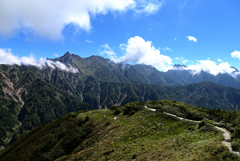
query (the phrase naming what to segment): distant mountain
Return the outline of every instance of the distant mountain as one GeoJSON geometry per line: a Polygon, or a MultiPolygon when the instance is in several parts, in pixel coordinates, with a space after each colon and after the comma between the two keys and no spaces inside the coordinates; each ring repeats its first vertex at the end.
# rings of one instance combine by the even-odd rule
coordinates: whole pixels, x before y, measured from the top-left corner
{"type": "MultiPolygon", "coordinates": [[[[240,105],[240,90],[232,87],[240,87],[239,80],[225,74],[214,76],[208,73],[202,72],[197,75],[192,75],[189,71],[183,70],[170,70],[167,72],[161,72],[151,66],[142,64],[134,65],[113,63],[111,60],[96,56],[85,58],[67,52],[64,56],[51,60],[56,62],[58,61],[78,69],[77,73],[67,72],[58,68],[53,69],[47,65],[41,69],[33,66],[4,65],[0,65],[0,148],[6,147],[10,143],[14,142],[19,136],[34,128],[52,121],[68,113],[80,110],[85,110],[109,108],[113,105],[123,105],[129,102],[137,101],[144,102],[151,100],[156,100],[167,99],[186,102],[201,107],[205,107],[211,109],[238,109],[240,105]],[[201,82],[203,81],[211,81],[209,82],[201,82]]],[[[180,68],[185,67],[177,64],[175,68],[180,68]]]]}
{"type": "Polygon", "coordinates": [[[104,102],[100,102],[106,107],[110,104],[119,105],[134,101],[145,102],[149,100],[159,100],[166,99],[180,101],[192,104],[199,107],[204,107],[210,109],[218,109],[218,108],[227,110],[236,109],[240,108],[240,90],[236,88],[231,87],[227,87],[217,84],[209,82],[203,82],[199,83],[196,83],[185,86],[171,87],[165,87],[157,85],[130,84],[120,83],[107,83],[101,84],[102,91],[100,97],[103,97],[104,102]],[[121,102],[119,102],[119,98],[126,98],[124,99],[120,99],[121,102]]]}
{"type": "Polygon", "coordinates": [[[224,74],[213,75],[209,73],[202,71],[200,73],[196,74],[192,74],[192,71],[188,70],[182,70],[182,67],[178,66],[173,70],[169,70],[168,72],[164,73],[169,76],[175,77],[175,79],[179,80],[178,82],[182,85],[188,85],[186,84],[196,83],[204,81],[207,81],[219,84],[226,86],[237,87],[235,88],[240,88],[240,81],[239,77],[234,78],[234,77],[226,73],[224,74]]]}
{"type": "MultiPolygon", "coordinates": [[[[151,66],[142,64],[132,65],[126,64],[126,65],[119,63],[117,64],[108,59],[103,58],[99,56],[93,56],[86,58],[82,58],[78,55],[70,54],[68,51],[65,55],[59,58],[53,59],[53,61],[58,61],[62,62],[66,64],[70,64],[78,68],[80,73],[86,76],[91,76],[100,81],[109,82],[133,83],[140,84],[148,84],[175,87],[173,86],[186,85],[204,81],[208,81],[220,84],[225,86],[229,86],[233,87],[240,88],[240,76],[235,78],[228,74],[219,74],[215,76],[203,71],[197,74],[192,74],[192,71],[188,70],[181,70],[187,66],[178,64],[174,65],[173,69],[166,72],[162,72],[151,66]]],[[[233,67],[237,73],[238,69],[233,67]]]]}

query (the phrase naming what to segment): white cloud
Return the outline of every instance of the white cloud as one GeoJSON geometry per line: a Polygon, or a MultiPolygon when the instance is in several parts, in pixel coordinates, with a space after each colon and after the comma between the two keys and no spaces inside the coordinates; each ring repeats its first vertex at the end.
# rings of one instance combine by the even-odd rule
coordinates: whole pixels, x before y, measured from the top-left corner
{"type": "Polygon", "coordinates": [[[21,32],[27,35],[36,35],[54,40],[63,39],[62,32],[66,25],[71,24],[76,28],[80,28],[84,30],[88,31],[92,28],[91,23],[91,17],[100,14],[105,14],[109,12],[123,12],[129,10],[131,10],[137,13],[152,14],[159,10],[163,3],[156,0],[149,1],[145,0],[67,0],[42,0],[38,1],[26,0],[2,0],[0,6],[0,35],[10,37],[16,33],[21,32]]]}
{"type": "Polygon", "coordinates": [[[126,48],[126,44],[120,44],[119,47],[120,48],[122,52],[124,52],[126,48]]]}
{"type": "Polygon", "coordinates": [[[177,38],[175,36],[174,41],[177,41],[177,38]]]}
{"type": "Polygon", "coordinates": [[[171,68],[172,63],[172,59],[168,56],[167,56],[160,54],[160,50],[155,48],[156,47],[152,46],[152,42],[150,41],[145,41],[142,37],[136,36],[129,39],[127,44],[119,46],[121,47],[125,46],[124,50],[125,54],[121,57],[112,59],[114,62],[129,63],[134,63],[151,65],[155,67],[159,70],[166,71],[171,68]]]}
{"type": "Polygon", "coordinates": [[[184,65],[186,63],[189,61],[187,60],[184,60],[182,61],[184,65]]]}
{"type": "Polygon", "coordinates": [[[219,64],[216,63],[216,62],[209,60],[199,60],[197,64],[193,65],[189,65],[186,69],[187,70],[191,70],[192,74],[198,74],[202,71],[207,72],[213,75],[216,75],[226,73],[231,75],[235,77],[235,76],[240,73],[234,73],[235,71],[235,69],[231,67],[231,65],[227,62],[223,62],[219,64]]]}
{"type": "Polygon", "coordinates": [[[12,64],[21,65],[26,65],[35,66],[41,69],[46,66],[48,66],[54,69],[57,68],[68,72],[77,73],[78,71],[79,70],[71,66],[67,66],[59,61],[55,62],[51,60],[49,60],[45,58],[41,58],[38,60],[36,60],[32,54],[28,57],[24,56],[25,57],[19,57],[13,54],[11,50],[12,49],[0,49],[0,64],[5,64],[14,65],[12,64]]]}
{"type": "Polygon", "coordinates": [[[55,57],[59,57],[59,54],[55,53],[54,54],[55,57]]]}
{"type": "Polygon", "coordinates": [[[232,51],[231,55],[233,58],[237,58],[240,59],[240,51],[237,51],[237,50],[233,52],[232,51]]]}
{"type": "Polygon", "coordinates": [[[23,57],[19,58],[19,57],[14,55],[11,53],[11,49],[0,49],[0,58],[1,62],[0,63],[3,64],[10,64],[10,65],[14,64],[21,65],[21,63],[27,64],[31,64],[35,62],[35,59],[32,54],[28,57],[23,57]]]}
{"type": "Polygon", "coordinates": [[[177,57],[174,59],[179,60],[183,60],[185,58],[183,57],[177,57]]]}
{"type": "Polygon", "coordinates": [[[162,51],[172,51],[172,49],[168,47],[166,47],[162,49],[164,50],[162,51]]]}
{"type": "Polygon", "coordinates": [[[173,59],[178,60],[182,60],[183,65],[184,64],[188,62],[188,60],[183,57],[176,57],[173,59]]]}
{"type": "Polygon", "coordinates": [[[218,62],[222,62],[224,60],[218,59],[218,62]]]}
{"type": "Polygon", "coordinates": [[[107,43],[103,45],[101,45],[99,50],[101,51],[100,54],[102,55],[107,54],[107,55],[110,59],[114,59],[116,56],[116,55],[113,51],[109,46],[107,43]]]}
{"type": "Polygon", "coordinates": [[[86,40],[87,43],[94,43],[94,42],[90,40],[86,40]]]}
{"type": "Polygon", "coordinates": [[[136,1],[138,5],[135,9],[135,12],[139,14],[148,14],[146,15],[152,14],[158,11],[165,3],[165,1],[163,0],[160,2],[156,0],[138,0],[136,1]]]}
{"type": "Polygon", "coordinates": [[[192,41],[196,43],[197,43],[197,39],[195,37],[191,36],[187,36],[186,38],[190,41],[192,41]]]}

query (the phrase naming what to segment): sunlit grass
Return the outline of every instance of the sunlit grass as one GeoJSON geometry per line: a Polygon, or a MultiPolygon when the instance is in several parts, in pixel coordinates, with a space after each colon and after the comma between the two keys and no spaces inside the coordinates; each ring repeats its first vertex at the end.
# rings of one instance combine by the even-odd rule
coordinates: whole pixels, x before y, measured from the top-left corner
{"type": "MultiPolygon", "coordinates": [[[[43,159],[63,161],[68,160],[130,160],[134,159],[139,160],[187,160],[239,160],[239,158],[230,152],[227,148],[222,145],[223,136],[221,132],[217,130],[207,122],[198,123],[185,120],[181,121],[173,117],[160,112],[155,112],[142,108],[141,103],[133,103],[123,107],[116,107],[106,110],[97,110],[85,112],[78,112],[72,113],[60,118],[55,121],[40,128],[36,129],[25,135],[19,140],[6,152],[2,156],[8,159],[13,160],[38,157],[43,159]],[[46,147],[50,151],[43,151],[46,147]],[[69,152],[65,152],[71,148],[73,149],[69,152]],[[73,144],[78,140],[78,144],[73,144]],[[66,140],[69,143],[62,142],[66,140]],[[64,137],[65,140],[60,139],[64,137]]],[[[170,108],[170,103],[175,103],[174,107],[178,106],[175,102],[167,102],[170,108]]]]}

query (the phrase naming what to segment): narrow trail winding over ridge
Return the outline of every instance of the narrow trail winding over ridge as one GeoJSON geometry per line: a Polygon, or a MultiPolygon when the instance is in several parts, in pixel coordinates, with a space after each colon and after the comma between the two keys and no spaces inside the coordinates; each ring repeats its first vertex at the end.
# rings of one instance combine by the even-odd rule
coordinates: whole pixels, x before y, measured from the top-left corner
{"type": "MultiPolygon", "coordinates": [[[[234,151],[232,150],[231,143],[231,138],[229,130],[228,132],[225,128],[217,127],[219,126],[214,126],[214,127],[223,132],[224,140],[222,142],[223,145],[228,147],[228,148],[230,151],[231,152],[238,155],[240,158],[240,152],[234,151]]],[[[199,123],[202,121],[198,121],[187,119],[180,117],[177,116],[173,114],[165,112],[162,113],[178,118],[180,120],[186,120],[198,123],[199,123]]],[[[157,109],[148,108],[147,106],[143,106],[147,109],[155,112],[156,110],[157,109]]]]}

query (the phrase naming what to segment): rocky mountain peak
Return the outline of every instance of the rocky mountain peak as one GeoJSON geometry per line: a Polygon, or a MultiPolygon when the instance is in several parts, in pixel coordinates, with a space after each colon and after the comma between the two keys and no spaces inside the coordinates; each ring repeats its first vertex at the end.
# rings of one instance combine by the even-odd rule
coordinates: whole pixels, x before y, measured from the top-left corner
{"type": "Polygon", "coordinates": [[[174,68],[178,68],[183,69],[181,68],[186,68],[188,66],[181,64],[176,64],[172,67],[174,68]]]}
{"type": "Polygon", "coordinates": [[[64,57],[67,57],[71,56],[70,52],[68,50],[64,55],[64,57]]]}

